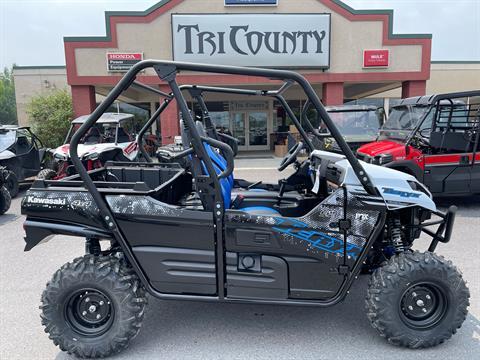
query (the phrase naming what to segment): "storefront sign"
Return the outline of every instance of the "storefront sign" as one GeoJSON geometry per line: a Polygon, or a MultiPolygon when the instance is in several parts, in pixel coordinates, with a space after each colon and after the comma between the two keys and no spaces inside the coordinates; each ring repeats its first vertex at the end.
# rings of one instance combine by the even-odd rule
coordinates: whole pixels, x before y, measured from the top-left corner
{"type": "Polygon", "coordinates": [[[388,67],[389,65],[389,50],[364,50],[363,65],[364,68],[377,67],[388,67]]]}
{"type": "Polygon", "coordinates": [[[134,65],[143,59],[143,53],[107,53],[107,68],[109,72],[126,72],[134,65]]]}
{"type": "Polygon", "coordinates": [[[231,65],[276,67],[305,67],[328,68],[330,60],[330,14],[211,14],[207,15],[197,14],[173,14],[172,19],[173,49],[174,60],[181,61],[231,65]]]}
{"type": "Polygon", "coordinates": [[[268,110],[268,103],[266,102],[252,101],[234,101],[230,102],[229,107],[230,111],[234,111],[259,110],[268,110]]]}
{"type": "Polygon", "coordinates": [[[229,6],[233,5],[237,6],[240,5],[244,6],[257,5],[264,5],[275,6],[278,4],[278,0],[225,0],[225,6],[229,6]]]}

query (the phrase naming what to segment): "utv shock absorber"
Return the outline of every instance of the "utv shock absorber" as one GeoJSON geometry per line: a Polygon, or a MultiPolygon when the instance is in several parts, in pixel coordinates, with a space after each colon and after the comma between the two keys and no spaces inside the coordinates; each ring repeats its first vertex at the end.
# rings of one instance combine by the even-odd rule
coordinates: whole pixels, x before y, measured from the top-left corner
{"type": "Polygon", "coordinates": [[[405,249],[403,239],[400,219],[397,217],[390,217],[389,222],[389,228],[391,244],[394,246],[396,254],[397,253],[405,252],[404,251],[405,249]]]}
{"type": "Polygon", "coordinates": [[[101,254],[101,247],[98,239],[94,238],[87,238],[85,246],[86,248],[86,253],[91,254],[97,256],[101,254]]]}

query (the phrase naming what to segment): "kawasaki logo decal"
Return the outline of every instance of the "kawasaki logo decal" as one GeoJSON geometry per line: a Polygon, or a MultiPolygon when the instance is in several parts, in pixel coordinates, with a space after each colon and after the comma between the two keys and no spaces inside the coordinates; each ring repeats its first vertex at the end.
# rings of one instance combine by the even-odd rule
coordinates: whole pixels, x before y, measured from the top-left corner
{"type": "Polygon", "coordinates": [[[28,196],[27,198],[27,202],[30,203],[34,204],[51,205],[66,205],[66,199],[56,198],[39,198],[32,196],[28,196]]]}

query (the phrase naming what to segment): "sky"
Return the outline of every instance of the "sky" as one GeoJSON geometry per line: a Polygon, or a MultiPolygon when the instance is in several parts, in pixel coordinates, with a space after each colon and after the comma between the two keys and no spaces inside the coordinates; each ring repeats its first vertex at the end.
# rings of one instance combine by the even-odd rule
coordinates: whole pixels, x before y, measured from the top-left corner
{"type": "MultiPolygon", "coordinates": [[[[105,35],[104,11],[129,10],[142,11],[155,4],[156,0],[6,0],[0,0],[0,68],[14,64],[20,65],[65,65],[63,42],[63,36],[100,36],[105,35]]],[[[394,33],[433,33],[432,60],[480,61],[480,0],[343,0],[347,4],[356,9],[394,9],[394,33]]],[[[282,1],[298,1],[296,0],[278,0],[282,1]]]]}

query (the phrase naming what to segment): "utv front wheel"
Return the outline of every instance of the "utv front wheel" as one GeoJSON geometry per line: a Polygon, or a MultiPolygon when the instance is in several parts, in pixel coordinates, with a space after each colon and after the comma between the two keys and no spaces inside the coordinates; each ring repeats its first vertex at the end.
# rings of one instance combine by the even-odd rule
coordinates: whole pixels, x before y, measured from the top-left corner
{"type": "Polygon", "coordinates": [[[8,191],[4,186],[0,186],[0,215],[4,214],[10,208],[11,202],[11,197],[8,191]]]}
{"type": "Polygon", "coordinates": [[[392,344],[412,348],[425,348],[435,346],[450,338],[460,328],[466,317],[470,294],[461,274],[451,262],[446,260],[441,256],[428,252],[423,253],[414,252],[401,254],[393,257],[373,273],[368,288],[366,302],[367,315],[375,329],[392,344]]]}
{"type": "Polygon", "coordinates": [[[63,266],[54,275],[43,293],[41,298],[42,322],[50,339],[64,351],[82,358],[102,358],[118,353],[127,347],[129,343],[138,333],[143,319],[146,302],[145,292],[134,272],[115,257],[98,257],[87,255],[63,266]]]}
{"type": "Polygon", "coordinates": [[[11,171],[7,171],[5,175],[5,182],[4,186],[6,187],[10,194],[11,198],[13,198],[18,194],[19,190],[19,183],[18,178],[15,172],[11,171]]]}

